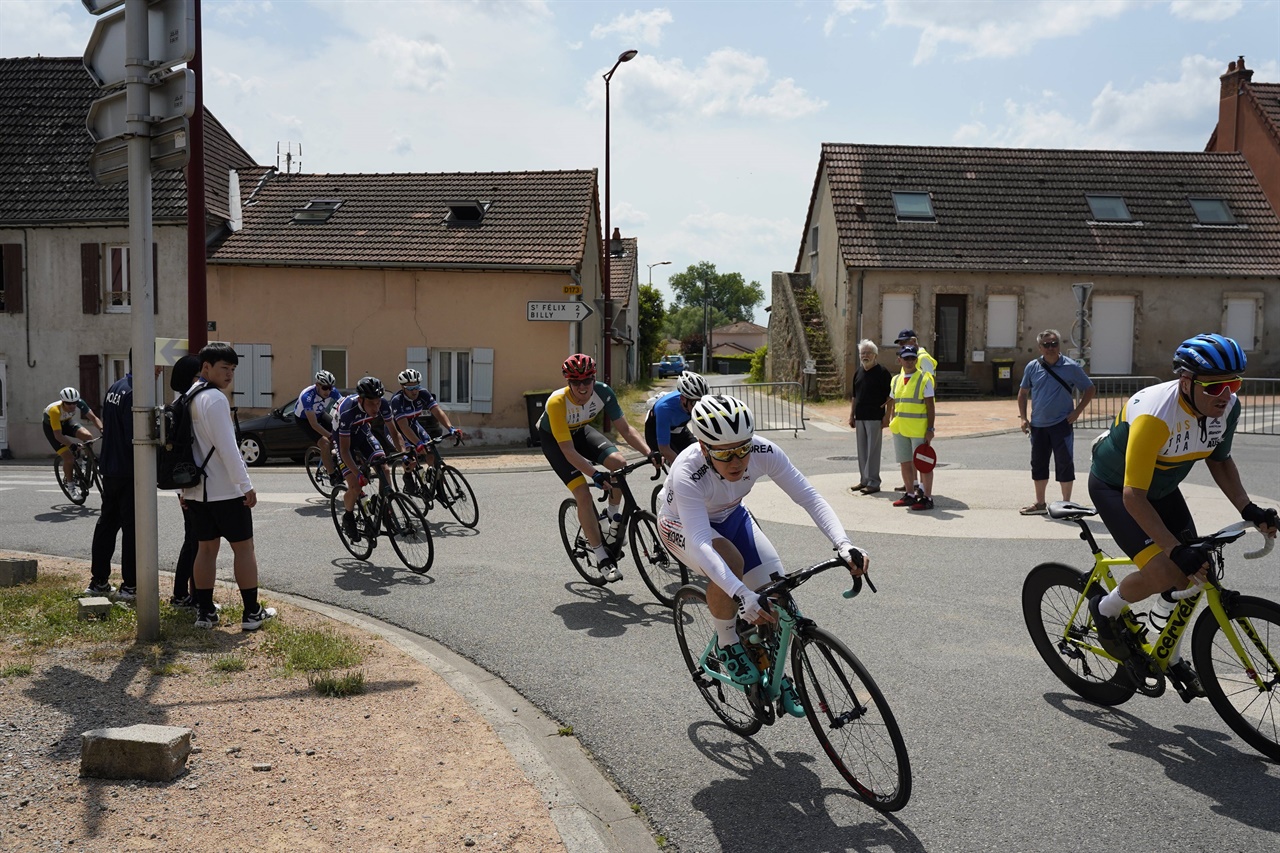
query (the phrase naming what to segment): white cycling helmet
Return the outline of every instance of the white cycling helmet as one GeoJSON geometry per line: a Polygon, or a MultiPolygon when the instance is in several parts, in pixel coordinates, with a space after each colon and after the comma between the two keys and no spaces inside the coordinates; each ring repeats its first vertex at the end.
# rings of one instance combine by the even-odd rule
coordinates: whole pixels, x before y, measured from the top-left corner
{"type": "Polygon", "coordinates": [[[701,441],[713,445],[736,444],[750,439],[754,431],[754,420],[751,412],[744,402],[734,397],[725,395],[703,396],[692,410],[688,428],[701,441]]]}
{"type": "Polygon", "coordinates": [[[676,387],[681,396],[695,401],[709,393],[709,388],[705,379],[701,375],[687,370],[677,380],[676,387]]]}
{"type": "Polygon", "coordinates": [[[61,390],[59,395],[62,402],[69,404],[77,403],[81,400],[81,396],[78,390],[73,387],[66,387],[61,390]]]}
{"type": "Polygon", "coordinates": [[[316,373],[314,378],[316,384],[328,387],[332,387],[336,385],[336,377],[330,372],[326,370],[321,370],[316,373]]]}
{"type": "Polygon", "coordinates": [[[421,373],[415,369],[411,368],[407,368],[398,374],[398,380],[400,384],[407,385],[420,384],[422,379],[421,373]]]}

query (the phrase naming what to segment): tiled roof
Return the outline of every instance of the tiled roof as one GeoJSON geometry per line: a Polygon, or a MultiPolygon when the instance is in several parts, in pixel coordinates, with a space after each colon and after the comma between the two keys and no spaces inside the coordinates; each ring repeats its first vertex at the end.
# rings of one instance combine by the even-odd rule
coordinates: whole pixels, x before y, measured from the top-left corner
{"type": "Polygon", "coordinates": [[[210,263],[329,266],[407,266],[580,268],[587,248],[596,184],[596,170],[570,171],[399,174],[286,174],[260,169],[241,173],[244,228],[228,237],[210,256],[210,263]],[[446,222],[449,201],[486,201],[489,206],[478,224],[446,222]],[[326,222],[293,222],[294,213],[312,200],[340,200],[341,205],[326,222]]]}
{"type": "Polygon", "coordinates": [[[1263,116],[1270,129],[1272,138],[1280,147],[1280,84],[1274,83],[1255,83],[1249,82],[1246,87],[1258,112],[1263,116]]]}
{"type": "Polygon", "coordinates": [[[625,303],[629,300],[631,285],[635,282],[638,242],[636,238],[622,238],[623,247],[621,256],[612,256],[610,260],[611,297],[625,303]]]}
{"type": "Polygon", "coordinates": [[[827,172],[845,265],[863,268],[1178,275],[1280,275],[1280,223],[1241,154],[1235,153],[996,149],[827,144],[822,146],[819,176],[827,172]],[[1226,199],[1240,227],[1200,227],[1187,200],[1192,195],[1226,199]],[[930,192],[936,222],[897,221],[891,192],[900,190],[930,192]],[[1137,225],[1093,223],[1085,194],[1122,195],[1137,225]]]}
{"type": "Polygon", "coordinates": [[[713,329],[713,332],[717,334],[763,334],[767,333],[768,329],[748,321],[739,321],[734,323],[713,329]]]}
{"type": "MultiPolygon", "coordinates": [[[[87,110],[102,93],[89,76],[81,58],[0,58],[0,224],[109,222],[128,220],[128,183],[99,187],[88,170],[93,143],[86,129],[87,110]]],[[[253,160],[232,138],[212,114],[205,110],[206,148],[206,207],[211,217],[227,218],[227,169],[252,165],[253,160]]],[[[186,213],[185,181],[181,170],[157,174],[153,180],[153,216],[156,221],[185,219],[186,213]]]]}

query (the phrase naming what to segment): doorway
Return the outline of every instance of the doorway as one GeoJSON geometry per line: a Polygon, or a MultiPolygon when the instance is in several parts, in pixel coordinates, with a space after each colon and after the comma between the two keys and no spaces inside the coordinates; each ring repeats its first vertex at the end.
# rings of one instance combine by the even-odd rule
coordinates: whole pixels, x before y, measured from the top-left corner
{"type": "Polygon", "coordinates": [[[961,294],[938,294],[935,300],[935,316],[934,320],[935,338],[932,354],[938,361],[937,371],[963,371],[965,362],[968,296],[961,294]]]}

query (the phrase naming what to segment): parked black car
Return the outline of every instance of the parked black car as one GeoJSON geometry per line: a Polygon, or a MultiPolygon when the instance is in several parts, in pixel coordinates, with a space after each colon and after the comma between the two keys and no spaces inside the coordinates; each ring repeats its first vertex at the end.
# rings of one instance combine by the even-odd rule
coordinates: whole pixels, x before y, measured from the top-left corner
{"type": "Polygon", "coordinates": [[[242,458],[248,466],[263,465],[271,456],[288,457],[298,462],[303,461],[305,451],[313,442],[297,427],[294,410],[297,400],[296,396],[283,406],[273,410],[268,414],[247,419],[237,419],[240,450],[242,458]]]}

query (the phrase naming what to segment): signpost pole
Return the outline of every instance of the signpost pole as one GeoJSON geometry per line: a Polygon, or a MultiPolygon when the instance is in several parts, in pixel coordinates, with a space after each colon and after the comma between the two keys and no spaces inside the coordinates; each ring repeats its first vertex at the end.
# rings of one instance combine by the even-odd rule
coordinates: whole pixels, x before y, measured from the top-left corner
{"type": "Polygon", "coordinates": [[[132,345],[134,465],[137,586],[137,639],[150,642],[159,638],[157,501],[155,449],[148,441],[152,430],[152,412],[155,405],[154,358],[154,273],[152,261],[152,187],[150,133],[150,86],[148,80],[148,21],[147,0],[126,0],[126,89],[130,255],[129,264],[132,345]]]}

